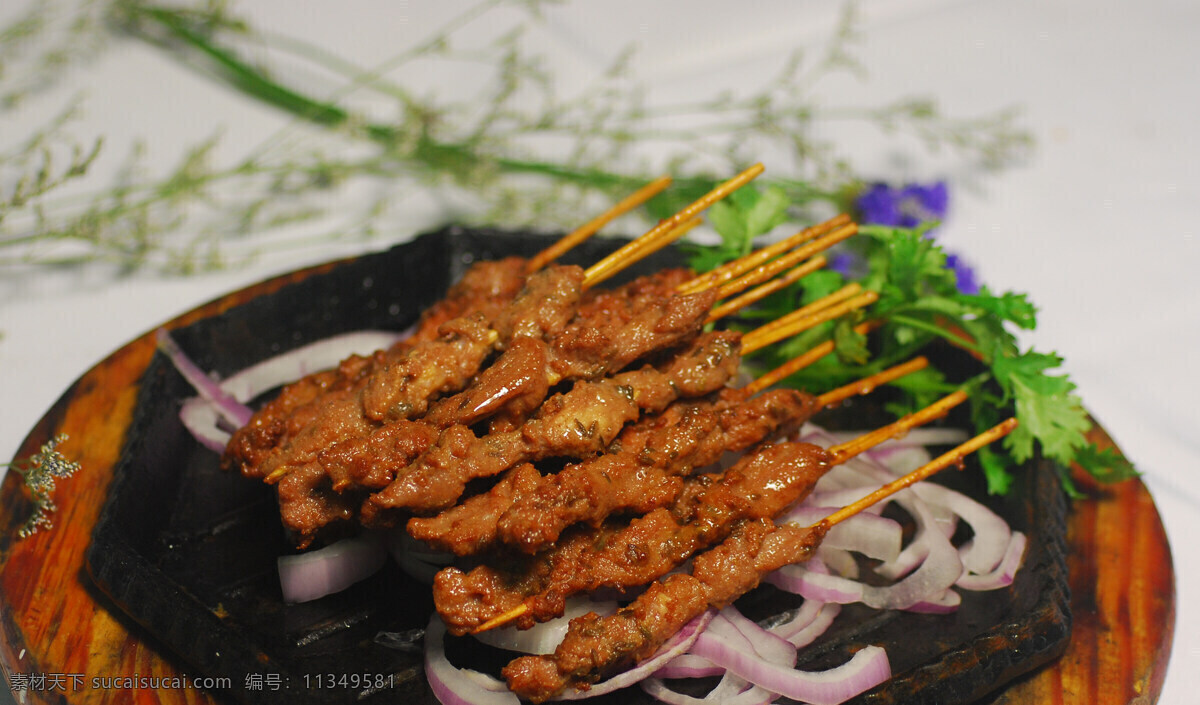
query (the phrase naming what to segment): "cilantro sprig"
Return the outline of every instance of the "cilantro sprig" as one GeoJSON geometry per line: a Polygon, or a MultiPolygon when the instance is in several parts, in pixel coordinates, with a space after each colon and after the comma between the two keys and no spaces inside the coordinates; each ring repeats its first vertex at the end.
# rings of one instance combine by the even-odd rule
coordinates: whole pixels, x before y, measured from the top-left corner
{"type": "MultiPolygon", "coordinates": [[[[954,270],[947,266],[947,253],[928,234],[929,226],[907,227],[863,225],[849,255],[859,264],[853,278],[880,296],[867,315],[882,324],[872,336],[872,345],[852,328],[865,315],[859,312],[807,332],[786,343],[764,351],[765,365],[775,365],[832,336],[836,352],[790,378],[788,383],[816,392],[878,371],[909,358],[939,338],[972,352],[982,363],[983,371],[965,383],[972,390],[970,415],[978,432],[1015,413],[1020,425],[997,447],[986,448],[978,455],[991,493],[1006,494],[1014,481],[1007,468],[1031,459],[1039,446],[1043,455],[1066,468],[1076,462],[1100,482],[1117,482],[1138,474],[1130,463],[1114,452],[1100,450],[1085,437],[1093,424],[1067,375],[1056,373],[1063,360],[1057,354],[1020,349],[1014,330],[1033,330],[1037,325],[1037,310],[1024,293],[994,292],[983,285],[976,294],[959,291],[954,270]]],[[[744,188],[710,215],[721,241],[718,245],[694,248],[690,265],[704,271],[750,251],[754,239],[782,222],[789,206],[782,194],[744,188]]],[[[848,277],[838,271],[824,270],[769,298],[749,316],[772,318],[842,287],[848,277]]],[[[892,406],[897,414],[925,405],[963,384],[949,381],[942,371],[930,367],[892,383],[906,394],[907,402],[892,406]]],[[[1064,486],[1073,496],[1079,493],[1064,472],[1064,486]]]]}

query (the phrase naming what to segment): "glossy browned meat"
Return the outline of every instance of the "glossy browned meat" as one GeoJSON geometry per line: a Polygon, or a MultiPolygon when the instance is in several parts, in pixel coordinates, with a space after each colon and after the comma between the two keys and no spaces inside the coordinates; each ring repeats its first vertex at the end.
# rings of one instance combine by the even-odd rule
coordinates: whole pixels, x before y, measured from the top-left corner
{"type": "Polygon", "coordinates": [[[330,477],[333,489],[340,491],[352,488],[377,489],[387,486],[394,478],[395,470],[404,467],[431,447],[439,437],[438,429],[420,421],[400,420],[377,427],[365,436],[343,440],[318,453],[318,460],[330,477]]]}
{"type": "MultiPolygon", "coordinates": [[[[382,421],[423,416],[431,400],[462,388],[473,378],[497,344],[506,342],[485,315],[477,313],[442,323],[437,338],[378,353],[371,358],[352,358],[333,372],[311,376],[285,389],[280,398],[256,414],[249,425],[235,436],[226,453],[227,465],[240,467],[245,474],[260,477],[279,476],[313,460],[317,453],[343,440],[365,436],[382,421]]],[[[505,331],[527,331],[556,322],[559,327],[572,317],[580,292],[582,272],[578,267],[551,267],[528,278],[528,285],[501,314],[505,331]]]]}
{"type": "Polygon", "coordinates": [[[785,565],[808,560],[825,535],[822,527],[775,526],[769,519],[743,520],[722,544],[695,557],[691,574],[675,574],[652,584],[628,606],[606,618],[592,613],[571,621],[567,635],[552,655],[518,657],[502,670],[512,692],[538,704],[572,687],[585,689],[618,666],[646,659],[691,620],[711,608],[722,608],[758,585],[763,575],[785,565]]]}
{"type": "Polygon", "coordinates": [[[641,413],[658,413],[681,394],[704,394],[723,387],[737,370],[737,334],[714,333],[703,336],[681,355],[667,359],[658,367],[649,366],[593,381],[578,381],[569,392],[551,396],[520,429],[487,434],[479,439],[461,426],[451,426],[452,433],[408,466],[396,473],[396,480],[364,502],[363,519],[379,524],[396,520],[395,510],[424,513],[444,510],[455,503],[471,480],[500,474],[514,463],[551,457],[584,458],[603,452],[627,423],[638,419],[641,413]]]}
{"type": "MultiPolygon", "coordinates": [[[[370,377],[362,396],[363,414],[376,421],[423,416],[432,400],[483,380],[494,381],[496,375],[476,377],[494,349],[508,347],[516,338],[540,339],[557,335],[573,317],[581,294],[583,271],[577,267],[563,266],[547,268],[528,277],[525,286],[513,301],[490,318],[478,312],[446,322],[439,330],[442,335],[434,341],[414,345],[405,356],[390,362],[370,377]]],[[[488,396],[495,392],[485,391],[483,395],[488,396]]]]}
{"type": "Polygon", "coordinates": [[[506,478],[486,493],[471,498],[433,518],[410,520],[409,533],[437,547],[461,555],[482,551],[500,541],[532,554],[554,543],[566,528],[581,521],[597,525],[615,512],[642,514],[672,504],[683,487],[682,476],[718,461],[726,451],[740,452],[762,440],[794,432],[816,410],[811,396],[791,390],[777,390],[747,401],[735,390],[725,390],[718,396],[708,400],[675,402],[660,414],[626,428],[604,455],[568,466],[518,493],[511,492],[506,478]]]}
{"type": "Polygon", "coordinates": [[[283,388],[278,395],[252,416],[250,422],[235,431],[222,457],[222,466],[228,469],[235,469],[248,477],[263,478],[262,464],[284,441],[299,431],[319,413],[319,401],[327,395],[341,393],[359,383],[376,363],[376,359],[353,356],[341,362],[337,368],[311,374],[283,388]]]}
{"type": "Polygon", "coordinates": [[[423,312],[414,332],[409,339],[410,344],[439,338],[438,330],[444,322],[479,312],[490,320],[513,300],[526,284],[525,258],[509,257],[500,260],[485,260],[474,263],[465,271],[461,279],[448,290],[445,296],[423,312]]]}
{"type": "Polygon", "coordinates": [[[443,323],[478,312],[488,319],[513,300],[525,283],[524,258],[511,257],[496,261],[484,261],[472,265],[442,299],[425,311],[411,336],[385,351],[380,351],[369,357],[352,356],[334,369],[313,373],[287,386],[254,415],[250,423],[234,433],[222,461],[226,468],[239,470],[250,477],[263,477],[261,464],[282,443],[321,414],[321,400],[325,394],[361,384],[364,376],[404,356],[417,343],[434,341],[441,337],[439,330],[443,323]]]}
{"type": "Polygon", "coordinates": [[[631,388],[618,377],[577,383],[570,392],[553,396],[544,403],[535,415],[518,430],[476,437],[467,426],[455,425],[445,430],[437,443],[410,465],[397,472],[396,479],[385,488],[371,495],[363,504],[363,520],[374,524],[387,523],[399,518],[395,510],[419,513],[435,512],[448,508],[458,500],[470,480],[497,475],[518,462],[558,456],[578,458],[591,456],[603,451],[626,423],[638,417],[640,410],[631,388]]]}
{"type": "Polygon", "coordinates": [[[294,545],[300,548],[307,548],[320,532],[331,526],[340,527],[349,526],[356,516],[359,499],[352,494],[344,494],[333,491],[329,478],[320,465],[314,462],[295,469],[277,483],[276,489],[281,519],[294,545]]]}
{"type": "Polygon", "coordinates": [[[716,291],[687,295],[674,295],[647,303],[635,311],[612,311],[606,308],[581,309],[575,319],[551,344],[551,381],[593,378],[619,370],[655,352],[676,347],[686,343],[698,334],[715,300],[716,291]]]}
{"type": "Polygon", "coordinates": [[[566,596],[606,588],[630,588],[646,584],[676,568],[696,552],[725,539],[740,521],[773,517],[804,496],[829,467],[828,453],[814,445],[797,443],[768,445],[743,458],[721,475],[693,477],[687,481],[700,487],[688,496],[688,507],[659,508],[624,525],[614,521],[597,531],[580,528],[566,534],[557,545],[541,554],[508,564],[483,564],[467,572],[452,567],[439,572],[434,585],[435,605],[451,631],[461,634],[522,604],[528,609],[515,623],[523,628],[561,615],[566,596]]]}

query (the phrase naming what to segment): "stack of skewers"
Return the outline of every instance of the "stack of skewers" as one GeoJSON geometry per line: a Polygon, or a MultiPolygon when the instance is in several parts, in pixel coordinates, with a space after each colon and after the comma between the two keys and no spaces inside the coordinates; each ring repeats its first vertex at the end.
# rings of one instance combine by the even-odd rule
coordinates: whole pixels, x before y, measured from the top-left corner
{"type": "Polygon", "coordinates": [[[700,625],[783,566],[806,562],[833,526],[1012,430],[1011,419],[830,516],[806,526],[773,521],[805,498],[831,468],[943,415],[968,397],[961,390],[908,417],[850,440],[825,446],[793,440],[812,415],[925,366],[922,357],[818,396],[773,385],[834,350],[825,343],[749,383],[737,381],[742,357],[828,321],[868,308],[876,295],[853,284],[810,306],[745,333],[720,329],[718,322],[825,265],[821,252],[854,235],[857,227],[845,217],[835,218],[701,276],[685,270],[663,270],[611,289],[596,286],[696,226],[700,212],[757,176],[761,166],[740,174],[588,270],[552,261],[610,220],[667,187],[666,179],[651,184],[531,260],[515,258],[475,264],[405,339],[367,356],[350,356],[335,368],[302,377],[241,423],[224,450],[223,465],[276,486],[283,523],[300,548],[365,530],[391,529],[458,560],[437,572],[432,585],[439,622],[453,634],[482,633],[500,627],[524,629],[562,617],[572,595],[618,594],[630,601],[612,614],[579,616],[553,653],[516,658],[502,671],[512,692],[535,703],[589,686],[619,670],[649,660],[667,643],[698,631],[700,625]]]}

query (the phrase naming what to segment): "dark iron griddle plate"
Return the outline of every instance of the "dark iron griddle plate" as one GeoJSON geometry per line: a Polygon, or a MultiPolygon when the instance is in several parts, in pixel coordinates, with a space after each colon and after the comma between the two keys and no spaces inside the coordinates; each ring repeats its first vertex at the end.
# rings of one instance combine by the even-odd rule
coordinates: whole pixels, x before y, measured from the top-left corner
{"type": "MultiPolygon", "coordinates": [[[[86,560],[94,581],[117,605],[200,674],[230,678],[232,698],[254,703],[436,703],[423,678],[420,653],[377,644],[376,634],[424,628],[431,610],[430,592],[392,567],[342,594],[304,605],[284,605],[276,582],[275,557],[286,551],[271,488],[219,470],[216,455],[194,442],[177,419],[178,402],[193,393],[168,362],[158,354],[143,377],[134,424],[86,560]],[[354,686],[365,678],[386,686],[380,691],[354,686]]],[[[887,646],[896,676],[855,703],[970,703],[1062,653],[1070,627],[1064,550],[1064,506],[1052,466],[1038,460],[1018,469],[1019,500],[1000,501],[984,496],[978,472],[944,473],[949,480],[990,505],[1031,538],[1024,565],[1012,589],[966,596],[958,613],[940,616],[847,609],[822,641],[802,652],[800,667],[835,664],[859,644],[875,643],[887,646]]],[[[337,263],[326,271],[175,332],[176,340],[203,368],[225,376],[271,355],[338,333],[367,328],[402,330],[475,260],[537,253],[549,240],[537,234],[448,228],[381,253],[337,263]]],[[[752,617],[763,618],[796,605],[796,598],[763,587],[739,603],[752,617]]],[[[450,655],[487,664],[504,660],[466,638],[447,645],[450,655]]],[[[571,252],[566,261],[593,263],[614,247],[614,241],[595,239],[571,252]]],[[[679,254],[665,251],[641,264],[633,274],[678,263],[679,254]]],[[[635,689],[599,700],[624,703],[650,700],[635,689]]],[[[970,368],[970,359],[944,350],[940,364],[970,368]]]]}

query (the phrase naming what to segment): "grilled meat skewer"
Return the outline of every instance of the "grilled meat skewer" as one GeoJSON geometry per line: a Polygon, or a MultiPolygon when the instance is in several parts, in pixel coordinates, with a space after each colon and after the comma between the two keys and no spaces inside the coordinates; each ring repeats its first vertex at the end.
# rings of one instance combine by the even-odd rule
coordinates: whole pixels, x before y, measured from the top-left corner
{"type": "Polygon", "coordinates": [[[772,517],[808,494],[817,480],[830,468],[832,457],[821,447],[804,443],[785,443],[763,446],[722,473],[688,478],[688,489],[671,509],[660,507],[626,524],[611,522],[597,531],[582,530],[568,532],[552,550],[518,562],[511,571],[483,564],[467,573],[451,567],[439,572],[433,588],[437,610],[453,633],[469,632],[522,604],[527,608],[515,622],[520,629],[562,615],[566,597],[603,588],[627,589],[646,584],[676,568],[696,552],[723,540],[740,520],[772,517]]]}
{"type": "Polygon", "coordinates": [[[706,399],[676,401],[660,414],[625,428],[605,454],[568,466],[557,473],[530,480],[522,476],[506,477],[489,491],[469,499],[433,518],[414,518],[408,523],[409,534],[435,547],[462,555],[479,553],[502,541],[531,554],[552,544],[568,526],[583,521],[597,526],[609,515],[620,512],[642,514],[673,503],[684,485],[684,477],[693,470],[717,462],[726,451],[740,452],[763,440],[792,433],[818,409],[810,396],[791,390],[777,390],[748,401],[736,390],[726,388],[706,399]]]}
{"type": "Polygon", "coordinates": [[[553,267],[529,277],[525,288],[505,310],[497,331],[481,313],[453,319],[439,326],[440,338],[410,346],[398,355],[380,352],[353,368],[353,376],[345,374],[324,387],[302,382],[301,389],[315,389],[315,395],[285,393],[281,396],[300,400],[308,396],[306,404],[269,404],[234,434],[223,458],[223,465],[239,468],[246,476],[270,478],[272,482],[294,468],[314,461],[316,452],[342,439],[367,434],[389,410],[401,419],[423,414],[432,398],[463,387],[474,375],[497,344],[509,344],[502,334],[530,330],[539,323],[545,326],[544,333],[557,333],[573,315],[579,296],[583,271],[576,267],[553,267]]]}
{"type": "Polygon", "coordinates": [[[592,613],[572,620],[566,636],[552,655],[519,657],[502,670],[511,690],[519,696],[539,704],[573,686],[585,688],[613,668],[627,662],[644,660],[692,619],[711,608],[720,609],[758,585],[766,574],[787,565],[809,560],[830,527],[890,495],[951,465],[961,464],[964,456],[1014,430],[1017,421],[1009,419],[812,526],[776,525],[768,518],[744,519],[720,545],[694,557],[691,574],[677,573],[655,582],[625,608],[606,618],[592,613]]]}
{"type": "Polygon", "coordinates": [[[364,501],[362,516],[365,523],[388,523],[396,518],[397,510],[420,513],[445,510],[459,499],[469,480],[498,474],[518,463],[548,457],[584,458],[602,452],[616,438],[626,424],[637,419],[643,412],[656,414],[681,395],[699,396],[722,388],[736,372],[739,361],[736,333],[718,332],[701,336],[687,352],[672,358],[659,367],[650,366],[598,380],[577,382],[569,392],[552,396],[517,430],[476,437],[468,426],[454,425],[442,432],[435,444],[408,466],[396,473],[396,479],[364,501]]]}

